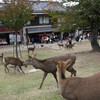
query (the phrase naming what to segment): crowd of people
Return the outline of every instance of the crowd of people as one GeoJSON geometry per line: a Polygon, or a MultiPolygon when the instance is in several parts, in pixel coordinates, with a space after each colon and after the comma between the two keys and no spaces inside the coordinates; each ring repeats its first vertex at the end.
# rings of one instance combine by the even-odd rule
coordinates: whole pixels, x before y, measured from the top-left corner
{"type": "MultiPolygon", "coordinates": [[[[61,41],[62,44],[63,40],[65,40],[65,37],[60,36],[60,34],[58,35],[52,34],[52,36],[44,35],[39,37],[39,38],[38,42],[41,43],[48,43],[46,44],[51,43],[52,43],[56,42],[61,41]]],[[[68,34],[70,35],[66,37],[66,41],[67,40],[69,44],[72,44],[72,40],[75,39],[76,42],[80,42],[86,39],[89,39],[90,35],[90,33],[85,33],[81,34],[76,37],[75,38],[72,34],[68,34]]],[[[35,42],[34,37],[32,37],[31,40],[31,41],[34,45],[35,42]]]]}

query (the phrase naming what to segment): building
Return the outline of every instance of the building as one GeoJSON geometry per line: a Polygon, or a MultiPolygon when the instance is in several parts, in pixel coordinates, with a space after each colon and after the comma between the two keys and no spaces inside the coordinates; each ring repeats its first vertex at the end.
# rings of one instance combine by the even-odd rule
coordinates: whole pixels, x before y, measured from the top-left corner
{"type": "MultiPolygon", "coordinates": [[[[53,24],[52,22],[51,24],[50,16],[44,12],[44,8],[46,10],[50,9],[54,8],[53,9],[61,11],[65,11],[66,10],[63,6],[59,5],[61,4],[57,2],[53,2],[56,3],[57,6],[55,7],[53,7],[51,3],[50,5],[48,1],[39,1],[41,2],[37,2],[33,4],[33,8],[34,12],[32,15],[36,17],[35,18],[27,23],[23,28],[22,30],[21,39],[25,45],[27,41],[27,36],[30,42],[32,42],[32,38],[34,38],[34,42],[41,42],[42,37],[46,35],[47,36],[52,37],[53,34],[58,35],[62,34],[59,32],[55,32],[54,34],[54,30],[55,31],[61,26],[59,25],[55,27],[53,24]]],[[[14,40],[12,39],[11,41],[11,38],[15,37],[11,34],[15,32],[12,30],[5,30],[7,29],[1,30],[1,29],[0,27],[0,32],[1,38],[4,34],[4,36],[7,35],[7,36],[6,40],[8,44],[14,40]]],[[[2,26],[0,26],[4,28],[6,27],[2,26]]],[[[60,21],[60,19],[57,20],[60,21]]]]}

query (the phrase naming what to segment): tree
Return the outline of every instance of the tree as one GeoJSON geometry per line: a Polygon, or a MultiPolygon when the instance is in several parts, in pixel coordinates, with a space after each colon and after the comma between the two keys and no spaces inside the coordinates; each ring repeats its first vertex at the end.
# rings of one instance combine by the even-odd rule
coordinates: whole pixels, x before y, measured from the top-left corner
{"type": "MultiPolygon", "coordinates": [[[[82,29],[86,29],[87,27],[90,28],[91,34],[90,43],[91,41],[92,50],[95,51],[100,51],[100,47],[98,41],[98,33],[100,26],[100,0],[67,0],[69,2],[74,2],[78,4],[71,6],[66,5],[66,13],[65,11],[63,15],[62,13],[62,21],[61,25],[60,30],[65,31],[63,32],[74,30],[79,28],[82,29]]],[[[66,0],[63,0],[64,4],[66,1],[66,0]]]]}
{"type": "Polygon", "coordinates": [[[72,16],[71,20],[73,20],[72,24],[76,24],[76,26],[81,28],[82,29],[89,27],[91,31],[91,35],[90,40],[93,51],[100,51],[100,47],[98,41],[98,33],[100,26],[100,9],[99,11],[100,7],[100,0],[68,0],[68,1],[72,2],[70,1],[78,2],[78,4],[74,6],[70,6],[68,9],[70,10],[72,14],[70,15],[72,16]]]}
{"type": "Polygon", "coordinates": [[[0,11],[0,20],[2,21],[3,25],[9,28],[9,29],[13,29],[15,31],[16,37],[16,57],[18,58],[17,41],[17,35],[19,30],[23,28],[23,27],[27,22],[33,18],[32,15],[33,10],[32,7],[33,3],[31,2],[28,1],[30,0],[11,0],[11,3],[10,1],[9,3],[10,0],[3,0],[4,3],[0,5],[3,5],[3,9],[1,10],[0,11]]]}

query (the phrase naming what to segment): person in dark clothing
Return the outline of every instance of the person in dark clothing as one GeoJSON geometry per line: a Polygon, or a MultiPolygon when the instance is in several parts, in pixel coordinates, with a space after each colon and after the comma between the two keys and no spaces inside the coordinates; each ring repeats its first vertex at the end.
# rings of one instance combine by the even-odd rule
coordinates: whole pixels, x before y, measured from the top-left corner
{"type": "Polygon", "coordinates": [[[79,36],[76,37],[76,42],[79,42],[79,36]]]}
{"type": "Polygon", "coordinates": [[[68,39],[69,44],[72,44],[72,38],[70,36],[68,39]]]}

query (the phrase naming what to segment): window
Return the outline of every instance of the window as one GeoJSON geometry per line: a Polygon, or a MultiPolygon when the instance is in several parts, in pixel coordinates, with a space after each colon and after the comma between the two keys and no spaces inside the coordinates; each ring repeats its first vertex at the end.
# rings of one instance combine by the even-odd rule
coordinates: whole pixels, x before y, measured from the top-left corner
{"type": "Polygon", "coordinates": [[[57,18],[59,19],[56,21],[61,22],[61,18],[57,18]]]}
{"type": "Polygon", "coordinates": [[[40,16],[39,19],[39,24],[49,24],[49,17],[47,16],[40,16]]]}
{"type": "Polygon", "coordinates": [[[29,20],[26,25],[30,25],[31,23],[29,20]]]}

